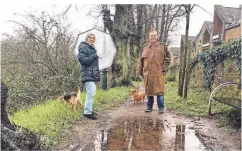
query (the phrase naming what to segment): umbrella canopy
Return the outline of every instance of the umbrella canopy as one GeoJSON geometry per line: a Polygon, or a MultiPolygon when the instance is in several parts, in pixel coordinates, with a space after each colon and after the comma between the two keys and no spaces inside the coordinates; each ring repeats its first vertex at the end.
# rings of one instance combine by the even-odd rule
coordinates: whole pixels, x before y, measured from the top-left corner
{"type": "Polygon", "coordinates": [[[89,30],[79,34],[76,40],[76,42],[74,48],[74,52],[76,57],[77,57],[79,50],[78,52],[78,47],[81,42],[86,41],[86,39],[87,35],[91,33],[95,35],[96,40],[94,46],[96,49],[96,51],[100,51],[101,55],[102,53],[102,58],[99,58],[99,69],[102,70],[111,66],[113,62],[115,55],[117,51],[117,50],[114,43],[112,38],[110,34],[104,32],[95,28],[89,30]]]}

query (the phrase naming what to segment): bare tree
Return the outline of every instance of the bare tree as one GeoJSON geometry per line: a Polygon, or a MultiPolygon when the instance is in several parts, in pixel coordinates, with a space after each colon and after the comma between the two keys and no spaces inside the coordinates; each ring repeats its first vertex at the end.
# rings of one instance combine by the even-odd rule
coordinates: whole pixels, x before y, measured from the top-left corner
{"type": "Polygon", "coordinates": [[[195,5],[191,6],[191,4],[187,4],[189,5],[181,5],[185,8],[186,14],[186,30],[185,34],[184,51],[184,55],[182,52],[180,58],[184,57],[182,62],[180,61],[181,65],[180,63],[180,68],[182,68],[182,74],[180,71],[179,75],[181,75],[179,81],[180,79],[179,84],[179,86],[178,95],[182,96],[183,94],[183,89],[184,91],[184,98],[188,97],[187,96],[187,91],[188,77],[188,73],[185,74],[185,71],[189,71],[185,69],[188,68],[189,63],[188,65],[187,63],[187,57],[189,58],[189,56],[187,56],[187,52],[188,47],[189,43],[188,41],[189,29],[190,16],[190,12],[191,12],[195,5]],[[186,84],[184,84],[184,81],[186,81],[186,84]],[[185,91],[184,89],[185,87],[185,91]]]}
{"type": "Polygon", "coordinates": [[[162,15],[161,13],[162,17],[161,22],[160,37],[160,41],[163,41],[164,34],[165,20],[166,6],[164,3],[162,6],[162,15]]]}
{"type": "Polygon", "coordinates": [[[73,37],[70,31],[70,25],[64,24],[62,19],[58,17],[53,17],[44,12],[40,14],[36,13],[35,14],[29,13],[20,16],[22,17],[23,21],[12,21],[17,28],[15,31],[16,35],[12,36],[7,34],[2,42],[2,69],[3,77],[8,85],[10,86],[10,97],[11,99],[10,104],[14,102],[13,106],[20,105],[20,102],[23,106],[26,105],[33,104],[34,102],[43,101],[48,98],[51,98],[64,93],[66,91],[70,91],[73,89],[71,85],[78,85],[79,70],[78,65],[71,50],[71,47],[73,43],[73,37]]]}

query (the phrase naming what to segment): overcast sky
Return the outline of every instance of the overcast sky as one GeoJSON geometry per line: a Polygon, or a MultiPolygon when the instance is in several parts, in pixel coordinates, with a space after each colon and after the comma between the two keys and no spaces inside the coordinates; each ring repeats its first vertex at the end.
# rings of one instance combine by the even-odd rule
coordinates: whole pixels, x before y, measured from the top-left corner
{"type": "MultiPolygon", "coordinates": [[[[35,4],[30,5],[26,4],[20,5],[22,4],[14,5],[7,5],[5,4],[0,6],[0,17],[1,33],[5,32],[8,33],[12,33],[13,29],[13,24],[8,22],[10,20],[14,20],[18,19],[14,13],[21,13],[38,10],[40,11],[44,10],[50,13],[51,14],[57,14],[62,12],[69,6],[65,4],[59,4],[55,6],[53,5],[47,4],[45,5],[41,4],[33,5],[35,4]]],[[[93,5],[86,5],[82,4],[84,5],[73,5],[67,15],[69,23],[71,23],[73,28],[76,32],[76,33],[84,31],[89,29],[93,27],[96,22],[97,21],[93,18],[87,15],[87,14],[90,10],[92,6],[93,5]]],[[[196,36],[199,32],[204,21],[211,21],[213,20],[213,16],[208,13],[212,14],[214,13],[214,4],[210,4],[208,3],[206,4],[199,4],[199,6],[203,7],[205,10],[209,12],[209,13],[206,12],[200,8],[196,7],[194,9],[192,13],[191,12],[190,24],[189,35],[192,36],[196,36]]],[[[179,45],[180,41],[180,36],[181,34],[185,34],[185,17],[180,23],[180,27],[178,31],[174,34],[172,46],[176,46],[179,45]]],[[[233,4],[225,4],[222,6],[233,7],[239,7],[239,5],[233,4]]],[[[101,20],[99,20],[99,24],[101,24],[101,20]]]]}

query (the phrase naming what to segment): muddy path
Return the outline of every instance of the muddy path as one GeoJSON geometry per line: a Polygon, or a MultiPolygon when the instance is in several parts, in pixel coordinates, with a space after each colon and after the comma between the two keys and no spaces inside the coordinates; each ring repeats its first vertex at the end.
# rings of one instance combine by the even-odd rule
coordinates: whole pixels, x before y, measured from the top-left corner
{"type": "Polygon", "coordinates": [[[133,104],[132,102],[126,101],[124,104],[107,111],[99,113],[97,121],[88,120],[81,116],[80,122],[72,126],[72,128],[66,131],[65,139],[53,148],[53,150],[79,150],[77,151],[85,150],[92,151],[103,150],[178,150],[191,151],[218,150],[222,150],[226,151],[231,150],[240,150],[241,146],[240,137],[241,132],[230,130],[226,127],[220,128],[217,127],[217,121],[212,119],[197,117],[188,117],[173,111],[167,110],[162,114],[157,114],[157,105],[154,103],[154,111],[147,113],[144,112],[145,107],[145,103],[133,104]]]}

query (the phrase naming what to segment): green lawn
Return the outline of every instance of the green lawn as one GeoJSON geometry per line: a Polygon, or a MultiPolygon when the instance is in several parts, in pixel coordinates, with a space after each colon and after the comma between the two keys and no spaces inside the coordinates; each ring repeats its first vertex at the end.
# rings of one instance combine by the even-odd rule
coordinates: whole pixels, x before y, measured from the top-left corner
{"type": "MultiPolygon", "coordinates": [[[[181,112],[186,115],[207,115],[207,113],[209,98],[210,93],[209,92],[204,90],[205,89],[195,89],[189,88],[188,94],[188,98],[186,99],[183,98],[178,96],[178,86],[177,82],[168,82],[165,86],[166,89],[165,94],[165,105],[167,109],[171,109],[172,110],[181,112]]],[[[226,113],[230,111],[231,109],[231,107],[218,102],[213,102],[212,108],[212,112],[216,113],[220,112],[224,112],[226,113]]]]}

